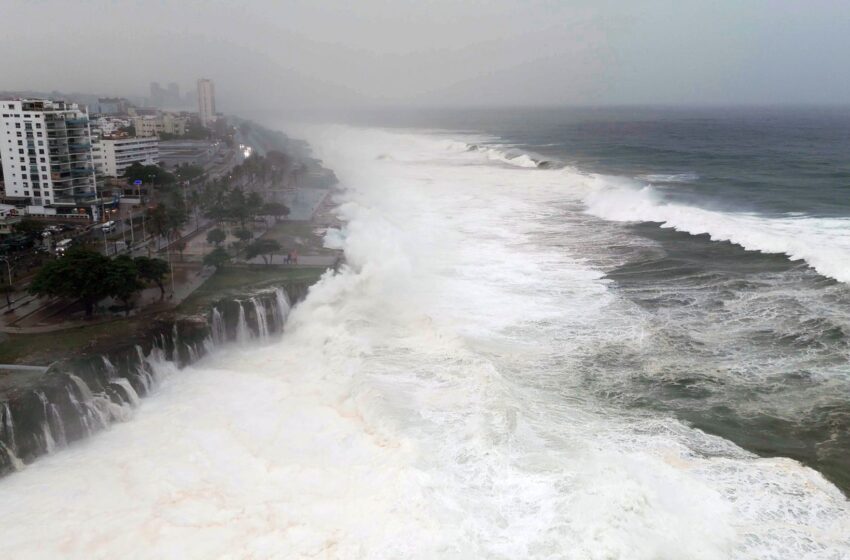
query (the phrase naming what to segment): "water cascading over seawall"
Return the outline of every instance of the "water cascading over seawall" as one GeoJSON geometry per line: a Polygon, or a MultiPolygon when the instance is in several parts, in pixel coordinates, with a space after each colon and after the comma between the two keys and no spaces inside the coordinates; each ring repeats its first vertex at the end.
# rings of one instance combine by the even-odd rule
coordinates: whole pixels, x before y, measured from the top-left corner
{"type": "Polygon", "coordinates": [[[117,422],[129,420],[143,398],[153,392],[165,377],[194,362],[216,348],[228,344],[241,344],[269,339],[274,334],[281,332],[291,307],[289,294],[281,288],[243,298],[219,300],[206,316],[187,317],[163,324],[142,344],[131,344],[104,355],[94,355],[71,359],[51,366],[35,385],[24,389],[10,391],[0,403],[0,476],[22,469],[40,456],[58,451],[75,441],[91,436],[117,422]]]}

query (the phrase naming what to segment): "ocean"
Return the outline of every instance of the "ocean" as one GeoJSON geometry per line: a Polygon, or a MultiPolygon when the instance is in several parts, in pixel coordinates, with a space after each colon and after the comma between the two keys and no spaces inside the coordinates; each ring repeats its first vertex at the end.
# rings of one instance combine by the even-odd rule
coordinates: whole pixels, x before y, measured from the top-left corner
{"type": "Polygon", "coordinates": [[[850,151],[850,111],[806,109],[586,109],[398,113],[351,124],[308,127],[300,131],[342,182],[335,198],[343,227],[328,232],[326,244],[345,250],[346,267],[324,277],[291,313],[284,334],[271,342],[243,344],[214,352],[191,367],[169,373],[157,394],[145,400],[131,420],[0,480],[0,542],[13,558],[409,558],[836,559],[850,556],[850,151]]]}

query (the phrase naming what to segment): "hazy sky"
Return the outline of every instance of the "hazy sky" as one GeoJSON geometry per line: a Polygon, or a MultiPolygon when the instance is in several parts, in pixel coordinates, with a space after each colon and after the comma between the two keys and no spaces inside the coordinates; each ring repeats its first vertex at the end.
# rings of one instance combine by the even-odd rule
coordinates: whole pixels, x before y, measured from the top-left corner
{"type": "Polygon", "coordinates": [[[199,75],[215,79],[221,109],[272,108],[277,104],[300,105],[366,104],[477,105],[776,103],[850,103],[850,0],[526,0],[406,1],[402,0],[304,1],[134,1],[0,0],[0,90],[29,89],[147,95],[149,81],[178,82],[185,91],[199,75]]]}

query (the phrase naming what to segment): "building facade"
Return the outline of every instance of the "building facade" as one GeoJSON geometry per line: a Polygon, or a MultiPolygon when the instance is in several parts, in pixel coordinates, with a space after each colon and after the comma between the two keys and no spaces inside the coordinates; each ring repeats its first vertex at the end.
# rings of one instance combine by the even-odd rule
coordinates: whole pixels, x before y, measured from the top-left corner
{"type": "Polygon", "coordinates": [[[0,149],[7,200],[26,208],[27,213],[39,215],[73,214],[77,216],[87,215],[94,219],[98,219],[95,171],[93,161],[91,133],[87,111],[76,104],[40,99],[0,100],[0,149]]]}
{"type": "Polygon", "coordinates": [[[212,80],[206,79],[199,79],[197,83],[198,105],[198,111],[201,123],[205,127],[210,126],[215,120],[216,109],[215,106],[215,99],[214,84],[212,80]]]}
{"type": "Polygon", "coordinates": [[[179,136],[185,135],[188,129],[189,119],[178,115],[166,113],[159,116],[149,116],[137,117],[133,119],[133,123],[136,135],[141,137],[156,136],[164,133],[179,136]]]}
{"type": "Polygon", "coordinates": [[[98,98],[97,113],[103,115],[126,115],[130,104],[125,98],[98,98]]]}
{"type": "Polygon", "coordinates": [[[157,137],[110,137],[105,136],[96,141],[93,152],[95,165],[99,174],[116,178],[122,176],[127,167],[134,163],[140,163],[144,165],[159,164],[159,142],[157,137]]]}

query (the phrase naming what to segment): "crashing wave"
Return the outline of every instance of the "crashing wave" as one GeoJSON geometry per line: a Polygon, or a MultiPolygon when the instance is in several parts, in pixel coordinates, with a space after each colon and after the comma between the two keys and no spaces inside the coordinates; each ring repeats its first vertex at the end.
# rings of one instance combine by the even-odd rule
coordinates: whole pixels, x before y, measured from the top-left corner
{"type": "Polygon", "coordinates": [[[650,186],[639,187],[623,179],[598,175],[589,175],[591,188],[584,198],[588,213],[608,220],[638,222],[659,222],[661,226],[695,235],[708,234],[712,240],[735,243],[748,250],[786,255],[790,260],[803,260],[820,274],[844,282],[850,282],[850,218],[822,218],[789,214],[774,218],[752,213],[727,212],[667,202],[650,186]]]}

